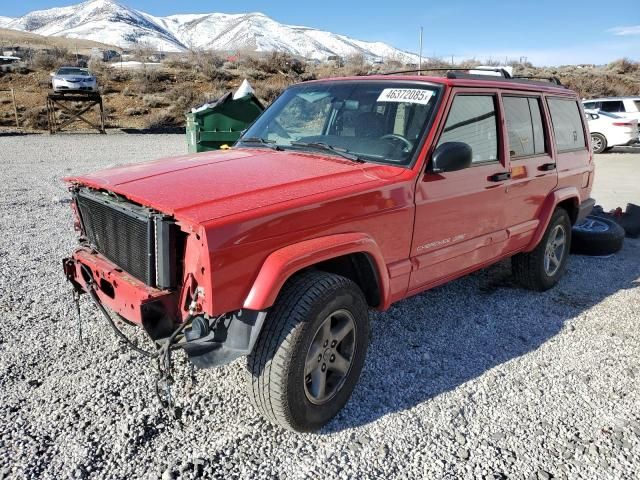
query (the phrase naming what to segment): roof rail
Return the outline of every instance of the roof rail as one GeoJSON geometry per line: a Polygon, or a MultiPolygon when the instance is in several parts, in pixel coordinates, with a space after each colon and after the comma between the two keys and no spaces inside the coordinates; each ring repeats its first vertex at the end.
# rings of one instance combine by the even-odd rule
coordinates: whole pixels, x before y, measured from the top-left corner
{"type": "Polygon", "coordinates": [[[518,76],[518,75],[513,77],[514,79],[533,80],[545,80],[555,84],[559,86],[564,86],[561,82],[559,78],[555,76],[551,76],[547,77],[543,76],[518,76]]]}
{"type": "MultiPolygon", "coordinates": [[[[500,73],[503,78],[509,79],[513,78],[506,69],[502,68],[491,68],[481,67],[483,68],[473,67],[464,68],[460,67],[436,67],[432,68],[428,68],[407,70],[400,71],[386,72],[380,75],[391,75],[409,73],[424,72],[443,71],[447,72],[447,76],[450,78],[456,78],[454,72],[458,71],[463,72],[468,72],[471,70],[481,71],[494,72],[500,73]],[[449,71],[451,74],[450,76],[449,71]]],[[[478,76],[483,76],[480,74],[475,74],[478,76]]]]}

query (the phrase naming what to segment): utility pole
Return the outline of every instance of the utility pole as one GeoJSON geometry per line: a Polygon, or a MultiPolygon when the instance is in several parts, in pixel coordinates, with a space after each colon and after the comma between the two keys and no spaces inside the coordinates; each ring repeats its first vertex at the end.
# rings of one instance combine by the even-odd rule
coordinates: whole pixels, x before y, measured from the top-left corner
{"type": "MultiPolygon", "coordinates": [[[[423,69],[422,68],[422,62],[423,42],[423,28],[424,27],[420,26],[419,43],[419,70],[423,69]]],[[[421,75],[422,71],[418,71],[418,75],[421,75]]]]}

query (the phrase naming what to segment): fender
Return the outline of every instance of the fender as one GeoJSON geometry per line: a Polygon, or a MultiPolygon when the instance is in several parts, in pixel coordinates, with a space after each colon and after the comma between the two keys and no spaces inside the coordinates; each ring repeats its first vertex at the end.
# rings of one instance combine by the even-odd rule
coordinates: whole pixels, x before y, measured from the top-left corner
{"type": "Polygon", "coordinates": [[[244,303],[243,308],[260,311],[271,307],[285,282],[294,274],[302,269],[323,261],[353,253],[366,253],[370,255],[373,261],[378,277],[381,299],[379,309],[384,310],[389,307],[389,276],[384,259],[376,242],[368,235],[361,233],[346,233],[315,238],[287,246],[273,252],[266,259],[244,303]]]}
{"type": "Polygon", "coordinates": [[[578,189],[574,186],[566,187],[555,190],[549,194],[543,203],[539,216],[540,223],[530,243],[524,251],[529,252],[536,248],[543,236],[548,226],[552,215],[558,204],[566,200],[572,199],[577,207],[580,203],[580,197],[578,189]]]}

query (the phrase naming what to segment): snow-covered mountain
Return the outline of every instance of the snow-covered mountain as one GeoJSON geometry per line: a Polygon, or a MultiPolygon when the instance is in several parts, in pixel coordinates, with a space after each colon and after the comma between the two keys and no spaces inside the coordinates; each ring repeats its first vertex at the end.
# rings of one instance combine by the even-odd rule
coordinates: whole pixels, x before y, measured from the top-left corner
{"type": "Polygon", "coordinates": [[[31,12],[21,18],[11,19],[0,17],[0,26],[7,28],[31,32],[47,36],[59,36],[93,40],[126,48],[140,43],[162,51],[183,51],[190,48],[213,50],[249,50],[261,52],[280,51],[315,59],[323,59],[332,55],[347,56],[362,53],[367,59],[392,58],[407,62],[416,62],[416,55],[395,48],[385,43],[360,41],[341,35],[306,27],[281,24],[261,13],[232,14],[223,13],[174,15],[166,17],[156,17],[110,0],[92,0],[73,6],[31,12]]]}

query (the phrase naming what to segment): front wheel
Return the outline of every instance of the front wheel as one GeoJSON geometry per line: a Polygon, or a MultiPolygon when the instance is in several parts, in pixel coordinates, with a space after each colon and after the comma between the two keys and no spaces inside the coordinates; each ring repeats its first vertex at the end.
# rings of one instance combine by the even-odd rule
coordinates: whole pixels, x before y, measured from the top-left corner
{"type": "Polygon", "coordinates": [[[315,271],[309,271],[292,278],[284,287],[278,299],[265,320],[265,324],[255,347],[247,362],[249,396],[253,404],[264,417],[273,423],[288,429],[302,432],[316,430],[324,425],[339,412],[348,400],[359,378],[365,359],[369,335],[368,308],[360,288],[351,280],[338,275],[315,271]]]}
{"type": "Polygon", "coordinates": [[[540,242],[533,251],[515,255],[512,259],[512,266],[513,274],[517,281],[526,288],[539,291],[547,290],[555,285],[565,272],[571,246],[571,223],[568,213],[562,208],[558,208],[554,212],[547,228],[540,242]]]}

